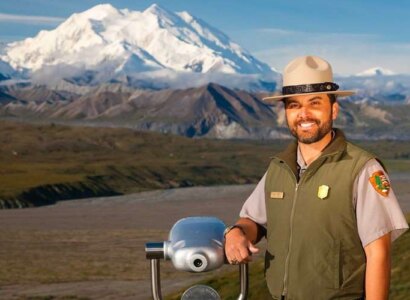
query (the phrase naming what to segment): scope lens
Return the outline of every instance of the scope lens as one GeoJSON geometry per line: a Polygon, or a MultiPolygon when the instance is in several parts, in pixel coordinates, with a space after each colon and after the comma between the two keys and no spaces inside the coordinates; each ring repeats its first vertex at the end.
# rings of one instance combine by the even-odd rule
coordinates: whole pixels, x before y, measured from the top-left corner
{"type": "Polygon", "coordinates": [[[195,267],[200,268],[203,264],[202,260],[200,259],[195,259],[193,263],[195,267]]]}

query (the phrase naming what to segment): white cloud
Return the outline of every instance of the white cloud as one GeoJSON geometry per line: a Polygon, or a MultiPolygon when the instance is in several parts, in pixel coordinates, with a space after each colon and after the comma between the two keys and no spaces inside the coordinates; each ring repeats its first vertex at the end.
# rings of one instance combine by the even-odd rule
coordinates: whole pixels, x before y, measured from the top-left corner
{"type": "Polygon", "coordinates": [[[253,55],[277,69],[282,71],[285,65],[291,60],[296,57],[304,55],[318,55],[328,60],[332,65],[335,73],[343,75],[355,74],[372,67],[379,66],[389,69],[397,73],[401,73],[410,74],[410,42],[406,43],[393,42],[387,41],[384,37],[373,34],[351,33],[316,33],[302,32],[272,28],[263,28],[252,31],[254,33],[247,32],[246,37],[241,37],[242,43],[246,44],[249,39],[250,49],[253,55]]]}
{"type": "Polygon", "coordinates": [[[21,15],[10,14],[0,13],[0,22],[10,22],[14,23],[31,24],[43,24],[41,25],[47,24],[54,25],[64,21],[64,18],[55,17],[43,16],[21,15]]]}
{"type": "Polygon", "coordinates": [[[322,39],[323,37],[332,39],[347,38],[355,38],[376,39],[380,36],[374,34],[356,33],[316,33],[299,31],[289,30],[278,28],[259,28],[254,31],[275,37],[281,36],[285,36],[297,38],[309,39],[313,38],[316,39],[322,39]]]}
{"type": "Polygon", "coordinates": [[[256,33],[257,32],[270,35],[279,36],[287,36],[297,34],[297,32],[295,31],[288,30],[277,28],[260,28],[256,29],[256,33]]]}

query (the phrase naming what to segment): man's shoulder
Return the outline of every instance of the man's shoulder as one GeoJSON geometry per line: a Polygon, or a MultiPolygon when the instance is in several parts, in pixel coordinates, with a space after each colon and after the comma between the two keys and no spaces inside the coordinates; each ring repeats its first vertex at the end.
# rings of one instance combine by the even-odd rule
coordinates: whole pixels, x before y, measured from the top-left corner
{"type": "Polygon", "coordinates": [[[357,145],[350,141],[346,141],[346,148],[348,153],[361,157],[365,158],[370,159],[374,158],[377,159],[377,156],[373,153],[357,145]]]}
{"type": "Polygon", "coordinates": [[[355,176],[357,176],[370,161],[376,161],[381,163],[381,162],[375,154],[349,141],[346,141],[346,153],[354,167],[354,172],[355,176]]]}

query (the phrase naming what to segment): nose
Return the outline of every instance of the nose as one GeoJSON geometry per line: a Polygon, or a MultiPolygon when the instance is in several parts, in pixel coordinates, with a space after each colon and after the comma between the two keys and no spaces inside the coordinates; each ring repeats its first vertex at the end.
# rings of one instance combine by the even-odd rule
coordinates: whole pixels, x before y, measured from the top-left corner
{"type": "Polygon", "coordinates": [[[299,111],[298,114],[298,118],[303,119],[304,119],[310,116],[310,113],[307,107],[303,106],[302,106],[299,111]]]}

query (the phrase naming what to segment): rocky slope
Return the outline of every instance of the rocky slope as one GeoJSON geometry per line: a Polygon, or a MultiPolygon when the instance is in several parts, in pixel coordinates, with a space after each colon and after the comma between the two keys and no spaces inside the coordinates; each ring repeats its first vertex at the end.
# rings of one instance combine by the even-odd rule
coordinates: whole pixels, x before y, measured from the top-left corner
{"type": "MultiPolygon", "coordinates": [[[[212,83],[201,87],[185,89],[169,89],[157,91],[138,90],[120,85],[103,85],[81,94],[52,90],[44,86],[29,86],[0,87],[0,118],[19,119],[36,122],[54,122],[95,126],[122,127],[176,134],[190,137],[263,139],[282,138],[288,137],[284,112],[280,102],[275,106],[267,106],[261,100],[263,95],[238,90],[234,90],[212,83]]],[[[410,121],[408,117],[410,105],[402,102],[377,101],[372,101],[340,100],[341,112],[336,124],[347,131],[351,137],[359,139],[410,139],[410,121]]]]}
{"type": "Polygon", "coordinates": [[[118,89],[116,93],[108,88],[99,87],[83,95],[64,93],[49,90],[44,87],[7,89],[3,90],[4,97],[17,98],[12,101],[5,101],[0,108],[0,116],[12,118],[23,118],[27,120],[47,120],[57,122],[77,123],[111,127],[125,127],[143,130],[149,130],[194,137],[231,138],[280,138],[286,136],[286,130],[277,123],[278,118],[276,110],[264,104],[259,95],[241,91],[235,91],[216,84],[209,84],[203,87],[177,90],[145,91],[141,90],[118,89]]]}

